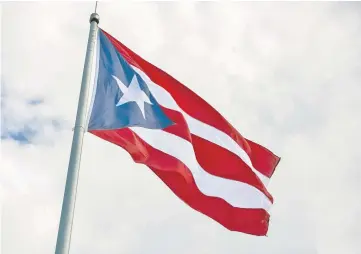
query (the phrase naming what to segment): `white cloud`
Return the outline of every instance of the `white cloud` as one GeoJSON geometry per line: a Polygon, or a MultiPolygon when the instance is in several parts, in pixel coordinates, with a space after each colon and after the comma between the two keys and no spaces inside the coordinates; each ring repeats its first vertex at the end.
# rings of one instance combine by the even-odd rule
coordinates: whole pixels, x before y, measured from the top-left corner
{"type": "MultiPolygon", "coordinates": [[[[245,252],[249,253],[356,254],[359,250],[361,206],[358,195],[361,184],[359,147],[361,122],[360,118],[361,70],[361,5],[356,3],[131,3],[100,2],[98,9],[100,16],[100,26],[151,62],[165,70],[203,97],[220,111],[245,136],[269,147],[283,158],[269,188],[275,199],[269,238],[260,238],[229,232],[216,223],[189,208],[177,198],[146,167],[135,164],[123,150],[87,134],[85,139],[79,185],[71,253],[227,253],[245,252]]],[[[17,132],[27,125],[38,131],[30,145],[19,144],[10,139],[2,140],[1,191],[5,193],[2,216],[2,250],[4,254],[33,253],[53,253],[71,143],[71,129],[75,116],[89,26],[88,20],[94,3],[40,3],[4,3],[2,11],[2,93],[2,128],[17,132]],[[41,104],[29,106],[28,100],[44,100],[41,104]]]]}

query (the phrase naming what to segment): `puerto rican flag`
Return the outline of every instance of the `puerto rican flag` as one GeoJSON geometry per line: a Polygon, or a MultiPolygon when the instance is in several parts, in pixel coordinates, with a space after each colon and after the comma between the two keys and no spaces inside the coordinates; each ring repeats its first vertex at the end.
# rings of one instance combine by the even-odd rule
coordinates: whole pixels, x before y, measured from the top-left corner
{"type": "Polygon", "coordinates": [[[99,29],[96,54],[95,83],[92,101],[90,107],[88,127],[89,132],[126,150],[132,157],[135,162],[146,165],[181,199],[192,208],[208,216],[230,230],[255,235],[266,235],[269,223],[269,210],[273,202],[273,198],[266,188],[267,184],[280,160],[277,156],[267,149],[241,136],[231,124],[209,104],[181,83],[166,73],[143,59],[103,30],[99,29]]]}

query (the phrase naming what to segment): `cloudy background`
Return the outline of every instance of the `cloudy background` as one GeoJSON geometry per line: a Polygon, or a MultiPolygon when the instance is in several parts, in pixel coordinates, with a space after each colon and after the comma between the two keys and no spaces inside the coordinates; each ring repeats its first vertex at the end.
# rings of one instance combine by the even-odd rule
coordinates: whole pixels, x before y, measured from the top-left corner
{"type": "MultiPolygon", "coordinates": [[[[81,167],[71,249],[72,254],[119,253],[135,254],[148,253],[186,254],[190,253],[305,254],[361,254],[361,172],[360,168],[361,112],[361,3],[198,3],[194,4],[158,3],[131,3],[101,2],[97,8],[101,18],[100,26],[145,58],[163,69],[195,91],[223,114],[243,135],[268,147],[283,158],[268,188],[275,197],[268,237],[255,237],[229,231],[201,214],[194,211],[173,195],[163,183],[145,166],[134,164],[127,152],[86,133],[81,167]]],[[[88,20],[95,3],[45,3],[3,3],[1,15],[1,170],[0,177],[2,205],[1,250],[3,254],[40,254],[53,253],[55,244],[75,116],[89,28],[88,20]]]]}

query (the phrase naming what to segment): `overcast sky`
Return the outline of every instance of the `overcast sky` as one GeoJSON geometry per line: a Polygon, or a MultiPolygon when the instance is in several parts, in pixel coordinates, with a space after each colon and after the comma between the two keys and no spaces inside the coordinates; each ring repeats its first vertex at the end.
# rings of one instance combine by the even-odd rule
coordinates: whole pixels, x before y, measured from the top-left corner
{"type": "MultiPolygon", "coordinates": [[[[271,212],[271,221],[268,237],[256,237],[228,231],[217,223],[187,206],[180,200],[145,166],[135,164],[124,150],[86,133],[81,167],[71,249],[71,254],[120,253],[182,254],[195,253],[203,254],[234,253],[261,254],[267,253],[290,254],[361,254],[361,172],[360,168],[361,112],[361,3],[208,3],[186,4],[164,3],[129,3],[101,2],[98,7],[100,26],[149,61],[166,71],[204,98],[230,121],[244,136],[268,147],[283,158],[268,187],[276,200],[271,212]]],[[[1,17],[1,154],[0,192],[2,197],[1,247],[3,254],[48,254],[54,251],[72,135],[89,27],[89,16],[94,8],[94,3],[3,3],[1,17]]]]}

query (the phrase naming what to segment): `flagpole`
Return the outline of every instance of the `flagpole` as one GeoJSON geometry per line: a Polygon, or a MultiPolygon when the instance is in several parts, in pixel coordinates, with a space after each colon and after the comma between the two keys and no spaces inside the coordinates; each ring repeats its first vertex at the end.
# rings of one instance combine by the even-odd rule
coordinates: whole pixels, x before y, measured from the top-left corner
{"type": "Polygon", "coordinates": [[[92,63],[97,35],[99,19],[99,15],[96,13],[92,13],[90,17],[90,28],[86,54],[83,72],[80,92],[79,96],[77,112],[72,143],[65,188],[59,225],[56,246],[55,254],[68,254],[70,246],[72,226],[75,206],[77,186],[82,149],[83,137],[86,130],[86,111],[91,77],[92,63]]]}

